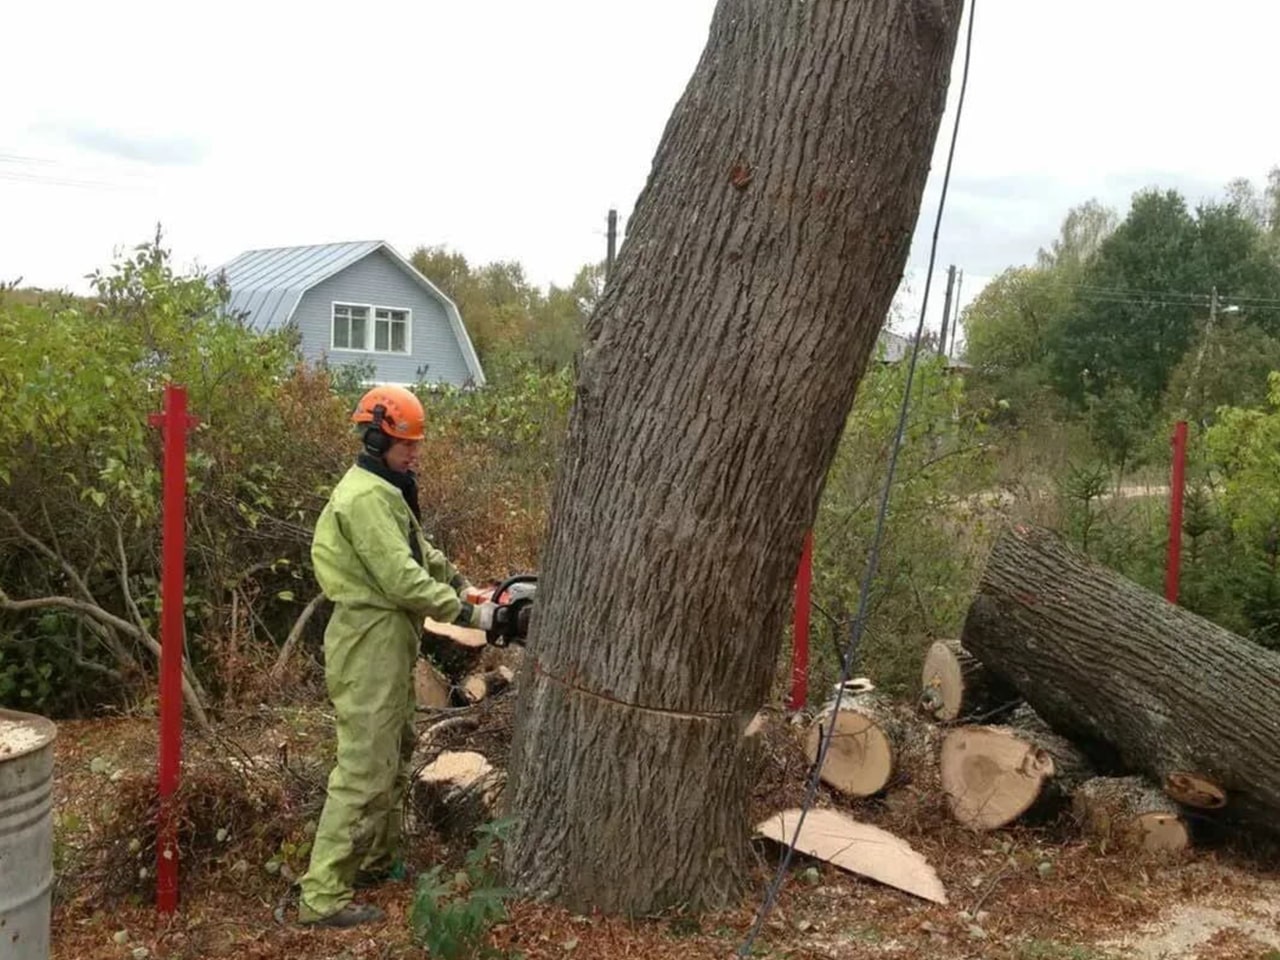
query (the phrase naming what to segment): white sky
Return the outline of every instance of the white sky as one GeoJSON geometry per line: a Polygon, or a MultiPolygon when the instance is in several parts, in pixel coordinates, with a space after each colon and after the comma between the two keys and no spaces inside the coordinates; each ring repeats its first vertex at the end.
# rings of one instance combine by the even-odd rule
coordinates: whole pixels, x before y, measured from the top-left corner
{"type": "MultiPolygon", "coordinates": [[[[313,3],[229,0],[213,5],[118,0],[114,3],[35,1],[6,4],[0,78],[0,279],[84,291],[84,274],[109,264],[115,250],[148,239],[160,220],[180,266],[215,266],[247,248],[356,239],[386,239],[407,255],[417,244],[447,244],[477,263],[519,259],[535,283],[568,283],[581,264],[603,258],[605,211],[616,205],[624,221],[643,184],[663,127],[702,50],[715,0],[428,0],[345,4],[334,14],[313,3]]],[[[1272,120],[1280,5],[1266,0],[1220,0],[1210,5],[1164,0],[980,0],[971,77],[938,260],[938,275],[952,262],[965,270],[963,302],[1004,266],[1028,261],[1052,239],[1068,207],[1094,196],[1123,209],[1134,191],[1146,185],[1178,187],[1193,201],[1213,196],[1234,176],[1260,180],[1280,158],[1280,133],[1272,120]]],[[[951,119],[945,118],[901,303],[917,312],[951,119]]],[[[936,284],[929,313],[936,329],[943,293],[936,284]]]]}

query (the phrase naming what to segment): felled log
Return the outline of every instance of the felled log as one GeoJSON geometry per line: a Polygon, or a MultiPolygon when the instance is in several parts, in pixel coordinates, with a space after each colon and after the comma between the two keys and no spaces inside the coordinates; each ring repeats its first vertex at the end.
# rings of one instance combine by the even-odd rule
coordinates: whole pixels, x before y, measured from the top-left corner
{"type": "Polygon", "coordinates": [[[1085,833],[1117,847],[1154,852],[1175,852],[1185,850],[1190,845],[1190,834],[1179,807],[1157,788],[1140,776],[1117,778],[1098,777],[1086,781],[1077,788],[1073,797],[1073,814],[1085,833]]]}
{"type": "Polygon", "coordinates": [[[441,709],[451,705],[451,685],[445,676],[429,662],[420,658],[415,664],[413,677],[417,706],[421,709],[441,709]]]}
{"type": "Polygon", "coordinates": [[[847,684],[836,715],[836,697],[832,697],[819,713],[806,736],[805,749],[810,763],[816,763],[821,747],[821,738],[828,735],[832,738],[820,772],[821,780],[851,797],[859,798],[871,796],[883,790],[894,773],[896,752],[904,737],[903,725],[895,715],[888,699],[876,693],[869,681],[859,680],[847,684]],[[831,732],[834,713],[834,728],[831,732]]]}
{"type": "Polygon", "coordinates": [[[1015,688],[986,667],[955,640],[933,642],[926,656],[922,667],[920,709],[938,722],[966,721],[996,723],[1019,705],[1021,699],[1015,688]]]}
{"type": "Polygon", "coordinates": [[[1007,529],[994,545],[960,641],[985,663],[994,663],[1041,716],[1066,736],[1112,744],[1128,769],[1145,773],[1180,803],[1208,809],[1225,805],[1224,813],[1272,832],[1280,832],[1280,656],[1167,602],[1069,547],[1055,533],[1021,524],[1007,529]]]}
{"type": "Polygon", "coordinates": [[[1048,814],[1069,800],[1075,788],[1093,774],[1086,758],[1071,742],[1053,732],[1039,718],[1025,710],[1015,714],[1008,726],[971,725],[954,728],[943,739],[940,760],[940,778],[952,813],[959,823],[976,830],[991,830],[1007,825],[1023,816],[1048,814]]]}
{"type": "MultiPolygon", "coordinates": [[[[933,726],[923,723],[911,709],[898,709],[889,698],[876,692],[870,681],[859,679],[848,683],[842,697],[833,735],[820,774],[823,781],[850,797],[861,798],[876,795],[890,786],[912,781],[936,779],[936,738],[933,726]]],[[[817,761],[822,739],[830,731],[836,699],[834,695],[824,706],[805,736],[805,752],[811,765],[817,761]]]]}
{"type": "Polygon", "coordinates": [[[446,837],[464,836],[492,818],[505,781],[505,773],[493,767],[483,755],[468,751],[447,751],[441,753],[417,773],[411,790],[416,814],[446,837]]]}
{"type": "Polygon", "coordinates": [[[514,678],[514,673],[509,667],[501,666],[494,670],[472,674],[464,679],[459,688],[462,697],[466,703],[473,704],[498,694],[509,687],[514,678]]]}

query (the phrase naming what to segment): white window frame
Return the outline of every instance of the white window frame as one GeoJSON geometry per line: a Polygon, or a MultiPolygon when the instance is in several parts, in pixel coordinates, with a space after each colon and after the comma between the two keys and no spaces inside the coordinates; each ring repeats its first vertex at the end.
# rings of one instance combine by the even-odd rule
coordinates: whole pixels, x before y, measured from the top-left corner
{"type": "MultiPolygon", "coordinates": [[[[330,322],[330,352],[372,354],[383,356],[412,356],[413,352],[412,334],[413,330],[413,315],[412,308],[381,304],[363,303],[348,301],[331,301],[330,322]],[[339,307],[367,310],[367,342],[369,346],[362,348],[335,346],[336,310],[339,307]],[[380,310],[399,312],[405,314],[405,349],[401,351],[376,349],[376,335],[377,313],[380,310]]],[[[388,335],[388,346],[392,342],[389,328],[388,335]]]]}
{"type": "MultiPolygon", "coordinates": [[[[371,305],[344,301],[332,301],[330,316],[330,350],[339,352],[362,353],[374,352],[364,348],[357,348],[349,346],[343,347],[336,346],[335,339],[336,317],[336,309],[341,306],[350,309],[362,309],[367,311],[366,318],[366,329],[371,333],[371,328],[373,316],[373,310],[371,305]]],[[[350,342],[350,325],[348,331],[348,339],[350,342]]]]}
{"type": "Polygon", "coordinates": [[[375,347],[374,352],[391,356],[411,356],[413,352],[412,338],[413,322],[412,308],[406,307],[397,307],[382,305],[374,305],[371,314],[371,333],[375,347]],[[379,310],[393,311],[403,313],[405,317],[405,349],[401,352],[389,348],[392,341],[390,327],[392,321],[388,320],[388,351],[376,351],[376,336],[377,314],[379,310]]]}

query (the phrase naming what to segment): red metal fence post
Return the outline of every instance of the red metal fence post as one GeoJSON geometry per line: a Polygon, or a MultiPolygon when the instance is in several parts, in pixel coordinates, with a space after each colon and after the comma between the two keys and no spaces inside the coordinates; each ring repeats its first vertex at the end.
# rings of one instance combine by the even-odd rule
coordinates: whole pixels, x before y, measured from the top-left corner
{"type": "Polygon", "coordinates": [[[807,701],[809,636],[810,630],[810,602],[812,574],[813,535],[811,531],[806,534],[795,585],[795,601],[793,633],[792,680],[788,709],[794,712],[803,709],[807,701]]]}
{"type": "Polygon", "coordinates": [[[1185,476],[1185,464],[1188,430],[1187,421],[1178,421],[1172,438],[1173,456],[1170,498],[1170,519],[1165,591],[1166,599],[1171,603],[1177,604],[1179,598],[1181,542],[1183,515],[1185,476]]]}
{"type": "Polygon", "coordinates": [[[179,852],[171,799],[179,784],[182,743],[182,688],[184,628],[186,456],[186,433],[195,423],[187,414],[187,397],[185,387],[166,385],[163,414],[151,415],[150,424],[162,428],[164,444],[163,467],[163,524],[161,602],[161,653],[159,695],[159,735],[158,784],[160,803],[157,843],[157,909],[164,915],[176,911],[178,895],[179,852]]]}

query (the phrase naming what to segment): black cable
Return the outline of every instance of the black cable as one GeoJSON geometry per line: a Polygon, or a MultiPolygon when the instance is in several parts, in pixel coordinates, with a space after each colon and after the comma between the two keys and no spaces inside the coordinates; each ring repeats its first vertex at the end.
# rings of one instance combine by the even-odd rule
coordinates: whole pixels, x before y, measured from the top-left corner
{"type": "Polygon", "coordinates": [[[776,903],[792,859],[804,820],[816,797],[821,772],[832,737],[844,691],[865,626],[869,596],[878,565],[888,510],[889,499],[909,412],[911,390],[920,350],[939,239],[967,85],[972,46],[974,14],[977,0],[969,0],[969,17],[960,92],[932,241],[922,304],[886,477],[881,496],[872,545],[861,586],[858,609],[854,619],[848,646],[842,657],[841,676],[829,726],[821,731],[819,750],[806,789],[795,830],[774,878],[769,887],[753,928],[738,951],[738,956],[748,956],[776,903]]]}

